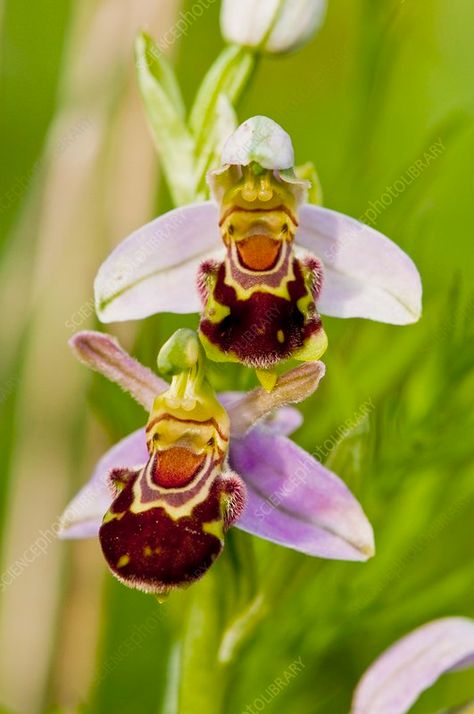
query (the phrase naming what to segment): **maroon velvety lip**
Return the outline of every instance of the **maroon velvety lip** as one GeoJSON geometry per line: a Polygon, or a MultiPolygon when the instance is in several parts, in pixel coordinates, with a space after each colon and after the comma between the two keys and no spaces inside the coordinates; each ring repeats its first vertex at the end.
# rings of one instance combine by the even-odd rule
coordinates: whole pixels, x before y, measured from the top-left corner
{"type": "Polygon", "coordinates": [[[175,446],[156,453],[153,468],[153,481],[159,486],[166,488],[180,488],[185,486],[191,482],[205,461],[205,454],[195,454],[187,448],[175,446]]]}
{"type": "Polygon", "coordinates": [[[236,246],[241,264],[247,269],[258,272],[271,270],[276,264],[279,258],[281,250],[281,242],[265,234],[255,234],[238,242],[236,246]]]}

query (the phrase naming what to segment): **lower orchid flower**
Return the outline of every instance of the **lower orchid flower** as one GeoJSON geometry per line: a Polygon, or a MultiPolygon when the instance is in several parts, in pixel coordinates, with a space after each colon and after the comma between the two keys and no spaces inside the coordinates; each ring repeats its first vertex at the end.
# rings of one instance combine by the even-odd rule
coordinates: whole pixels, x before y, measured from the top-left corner
{"type": "Polygon", "coordinates": [[[75,497],[62,516],[62,538],[80,538],[98,535],[110,570],[127,585],[160,595],[202,577],[223,548],[225,532],[232,525],[274,542],[317,557],[362,561],[374,555],[373,531],[360,505],[341,480],[285,436],[299,426],[301,419],[298,412],[285,404],[300,402],[315,390],[324,373],[323,363],[305,364],[280,377],[270,394],[260,388],[246,394],[226,393],[217,400],[206,378],[198,338],[191,330],[180,330],[161,348],[158,363],[163,372],[173,374],[171,386],[128,355],[113,338],[98,332],[79,332],[70,342],[78,359],[127,390],[151,414],[146,428],[133,433],[114,446],[101,458],[89,483],[75,497]]]}
{"type": "Polygon", "coordinates": [[[209,173],[208,179],[215,201],[189,205],[170,211],[132,234],[114,250],[99,271],[95,283],[96,311],[103,322],[139,319],[161,311],[187,313],[203,311],[199,335],[209,357],[216,361],[236,361],[256,369],[262,384],[271,390],[276,380],[275,366],[287,360],[317,361],[328,346],[319,313],[339,317],[360,317],[400,325],[417,321],[421,313],[421,281],[413,261],[394,243],[374,229],[344,215],[306,202],[309,182],[296,176],[291,138],[278,124],[265,117],[253,117],[242,124],[228,139],[222,154],[222,168],[209,173]]]}
{"type": "Polygon", "coordinates": [[[404,637],[393,645],[375,661],[363,676],[355,692],[350,714],[406,714],[421,694],[430,687],[444,674],[451,671],[474,666],[474,621],[459,617],[450,617],[431,622],[420,627],[404,637]]]}

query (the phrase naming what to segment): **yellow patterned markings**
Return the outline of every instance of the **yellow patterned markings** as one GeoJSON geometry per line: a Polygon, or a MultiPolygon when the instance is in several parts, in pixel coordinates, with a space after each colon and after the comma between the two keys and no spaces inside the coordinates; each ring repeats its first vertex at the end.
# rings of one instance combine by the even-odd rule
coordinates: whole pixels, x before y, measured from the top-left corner
{"type": "Polygon", "coordinates": [[[212,292],[211,292],[208,299],[207,305],[206,307],[209,319],[213,322],[218,324],[229,315],[231,311],[229,307],[223,305],[216,300],[212,292]]]}
{"type": "Polygon", "coordinates": [[[102,523],[105,524],[114,520],[119,520],[124,516],[126,512],[114,513],[109,510],[105,515],[103,519],[102,523]]]}
{"type": "Polygon", "coordinates": [[[153,550],[150,546],[146,545],[143,549],[143,555],[146,557],[150,557],[154,554],[155,554],[159,555],[162,551],[162,549],[158,547],[153,550]]]}
{"type": "Polygon", "coordinates": [[[126,566],[130,562],[130,558],[129,555],[125,554],[127,555],[122,555],[119,559],[117,563],[117,568],[121,568],[126,566]]]}
{"type": "Polygon", "coordinates": [[[134,499],[129,511],[135,514],[139,514],[155,508],[161,508],[165,511],[167,516],[173,520],[176,521],[183,517],[190,516],[195,507],[207,499],[211,487],[216,473],[216,468],[213,468],[203,483],[201,488],[196,492],[196,494],[183,504],[179,506],[168,504],[161,494],[158,495],[156,500],[143,503],[141,500],[141,484],[139,478],[134,485],[134,499]]]}
{"type": "Polygon", "coordinates": [[[214,521],[206,522],[202,524],[202,529],[204,533],[214,536],[224,543],[223,521],[219,520],[214,521]]]}
{"type": "MultiPolygon", "coordinates": [[[[289,301],[291,298],[288,287],[288,283],[295,281],[295,275],[293,267],[293,260],[289,261],[287,274],[282,279],[277,287],[265,285],[265,282],[258,282],[248,288],[244,288],[233,276],[231,263],[228,254],[225,259],[225,264],[226,268],[224,280],[225,284],[234,288],[240,300],[246,300],[251,297],[254,293],[259,292],[273,295],[289,301]]],[[[283,250],[282,255],[277,265],[273,270],[267,272],[277,272],[284,259],[283,250]]],[[[249,271],[240,266],[240,271],[255,276],[255,271],[249,271]]],[[[208,308],[206,305],[206,312],[208,308]]]]}
{"type": "Polygon", "coordinates": [[[214,362],[233,362],[238,363],[240,361],[237,355],[230,350],[224,353],[218,346],[213,344],[201,331],[199,337],[209,359],[214,362]]]}
{"type": "Polygon", "coordinates": [[[311,294],[308,292],[297,301],[297,307],[302,314],[307,317],[311,310],[312,307],[314,311],[314,300],[311,294]]]}
{"type": "Polygon", "coordinates": [[[293,353],[293,358],[300,361],[316,361],[323,355],[327,348],[328,344],[327,336],[322,327],[319,330],[308,338],[304,345],[293,353]]]}
{"type": "Polygon", "coordinates": [[[260,383],[265,390],[270,393],[273,389],[277,381],[278,377],[278,372],[266,369],[256,369],[255,372],[258,379],[260,383]]]}

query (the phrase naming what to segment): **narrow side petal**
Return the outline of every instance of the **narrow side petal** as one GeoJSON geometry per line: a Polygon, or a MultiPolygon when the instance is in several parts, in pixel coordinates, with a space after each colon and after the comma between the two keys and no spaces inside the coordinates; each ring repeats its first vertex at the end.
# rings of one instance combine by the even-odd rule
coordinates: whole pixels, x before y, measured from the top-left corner
{"type": "Polygon", "coordinates": [[[102,322],[109,322],[140,319],[159,312],[190,313],[200,311],[200,301],[196,286],[196,277],[199,264],[222,253],[221,239],[218,228],[218,208],[211,202],[190,205],[170,211],[134,232],[117,247],[100,267],[94,285],[97,314],[102,322]]]}
{"type": "Polygon", "coordinates": [[[169,387],[168,383],[160,378],[149,369],[130,356],[120,345],[115,338],[107,334],[94,331],[83,331],[75,334],[70,340],[69,344],[77,359],[87,366],[103,375],[111,381],[118,384],[149,412],[152,408],[155,397],[169,387]]]}
{"type": "MultiPolygon", "coordinates": [[[[266,415],[260,425],[264,426],[265,430],[275,435],[288,436],[297,430],[303,424],[303,417],[300,411],[290,406],[284,406],[266,415]]],[[[219,394],[219,400],[226,409],[228,413],[232,413],[233,408],[245,396],[244,392],[235,392],[226,392],[219,394]]],[[[234,410],[234,418],[239,419],[238,410],[234,410]]],[[[232,421],[231,423],[231,432],[232,430],[232,421]]]]}
{"type": "Polygon", "coordinates": [[[275,436],[257,427],[242,439],[231,441],[230,460],[231,466],[245,481],[248,491],[247,506],[237,525],[243,530],[284,546],[318,557],[345,560],[366,560],[374,554],[373,531],[359,503],[339,478],[315,460],[305,451],[284,437],[275,436]]]}
{"type": "Polygon", "coordinates": [[[144,429],[140,429],[126,437],[112,447],[98,462],[91,478],[68,505],[61,517],[61,526],[58,536],[64,539],[75,539],[93,537],[97,536],[103,518],[112,503],[112,496],[107,483],[107,477],[111,469],[121,467],[125,468],[129,467],[142,466],[148,459],[144,429]]]}
{"type": "Polygon", "coordinates": [[[231,421],[231,432],[234,437],[242,436],[259,420],[274,413],[281,407],[291,403],[299,403],[308,398],[317,388],[325,373],[325,366],[322,362],[304,363],[279,377],[274,388],[271,392],[258,388],[242,396],[227,407],[231,421]]]}
{"type": "Polygon", "coordinates": [[[400,325],[416,322],[420,318],[422,291],[420,275],[412,260],[393,242],[376,230],[352,218],[331,210],[307,204],[300,209],[300,224],[296,237],[297,243],[318,256],[324,264],[324,282],[317,306],[321,313],[337,317],[358,317],[400,325]]]}
{"type": "Polygon", "coordinates": [[[452,617],[431,622],[415,630],[394,644],[372,664],[362,678],[355,692],[352,707],[351,714],[403,714],[408,711],[422,693],[436,682],[441,675],[456,667],[474,655],[474,621],[459,617],[452,617]]]}

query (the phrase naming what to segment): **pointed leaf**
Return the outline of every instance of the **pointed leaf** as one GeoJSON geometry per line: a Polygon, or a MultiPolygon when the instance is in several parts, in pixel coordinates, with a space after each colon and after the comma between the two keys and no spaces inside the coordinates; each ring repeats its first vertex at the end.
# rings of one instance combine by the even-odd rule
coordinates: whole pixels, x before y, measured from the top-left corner
{"type": "Polygon", "coordinates": [[[232,105],[236,104],[249,79],[254,68],[256,59],[253,53],[247,49],[235,46],[231,46],[224,49],[209,70],[200,86],[192,108],[189,123],[197,144],[196,155],[200,153],[200,144],[204,140],[206,132],[215,112],[219,96],[224,93],[232,105]]]}
{"type": "Polygon", "coordinates": [[[154,142],[160,157],[174,201],[178,205],[189,203],[194,199],[194,141],[184,121],[184,109],[179,89],[171,68],[155,43],[145,34],[139,34],[136,43],[136,62],[139,84],[154,142]]]}
{"type": "Polygon", "coordinates": [[[197,197],[208,198],[209,190],[206,181],[207,172],[212,168],[220,164],[222,152],[225,143],[229,137],[235,130],[238,124],[237,116],[233,107],[228,98],[225,94],[220,94],[217,99],[213,120],[210,125],[196,161],[196,189],[197,197]]]}

